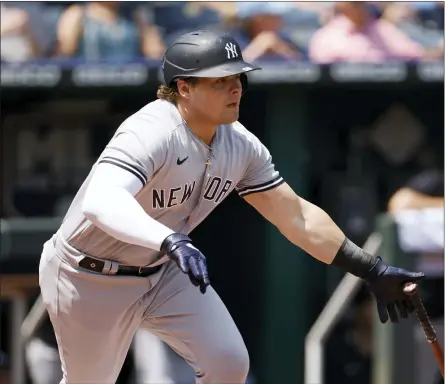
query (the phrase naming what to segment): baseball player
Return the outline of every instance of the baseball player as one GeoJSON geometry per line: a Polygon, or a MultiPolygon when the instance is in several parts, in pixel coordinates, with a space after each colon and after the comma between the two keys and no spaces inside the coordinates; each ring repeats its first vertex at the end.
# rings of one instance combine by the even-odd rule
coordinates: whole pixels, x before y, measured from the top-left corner
{"type": "MultiPolygon", "coordinates": [[[[238,121],[241,97],[247,86],[246,72],[261,69],[244,61],[238,44],[231,36],[207,31],[198,31],[182,36],[167,48],[162,67],[165,84],[158,89],[158,100],[148,104],[123,122],[98,159],[76,195],[58,231],[44,245],[39,270],[42,295],[55,331],[62,364],[63,383],[115,383],[135,331],[142,328],[157,335],[182,356],[194,368],[197,383],[245,383],[249,368],[249,358],[243,339],[224,304],[210,284],[205,258],[188,235],[234,190],[277,228],[288,240],[322,262],[333,265],[364,279],[375,296],[381,321],[396,322],[413,310],[402,291],[402,283],[422,279],[425,275],[387,266],[380,257],[368,254],[349,240],[323,210],[298,196],[276,170],[268,149],[238,121]]],[[[236,260],[240,255],[227,254],[227,276],[232,279],[237,273],[236,260]]],[[[216,246],[224,246],[224,233],[215,236],[216,246]]]]}

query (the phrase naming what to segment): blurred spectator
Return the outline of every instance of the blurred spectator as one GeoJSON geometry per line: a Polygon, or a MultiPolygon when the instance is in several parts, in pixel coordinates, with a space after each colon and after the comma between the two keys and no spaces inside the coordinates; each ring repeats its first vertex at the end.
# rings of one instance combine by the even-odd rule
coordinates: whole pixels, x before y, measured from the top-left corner
{"type": "Polygon", "coordinates": [[[386,60],[416,60],[432,58],[442,58],[443,51],[429,51],[405,35],[401,30],[391,23],[379,17],[379,9],[366,2],[337,2],[336,7],[336,15],[314,35],[310,45],[310,57],[313,61],[326,63],[339,61],[360,62],[380,62],[386,60]]]}
{"type": "Polygon", "coordinates": [[[325,374],[327,384],[371,384],[372,371],[371,373],[372,359],[373,337],[372,333],[374,304],[372,297],[364,286],[357,295],[352,306],[351,315],[344,321],[340,323],[331,337],[327,342],[325,374]]]}
{"type": "Polygon", "coordinates": [[[1,9],[1,59],[7,61],[22,61],[39,57],[41,54],[41,48],[33,32],[33,28],[31,28],[30,17],[28,12],[13,5],[6,4],[2,2],[0,5],[1,9]]]}
{"type": "Polygon", "coordinates": [[[333,9],[333,2],[291,2],[292,9],[283,16],[285,25],[284,29],[291,38],[293,42],[305,52],[307,53],[310,41],[317,30],[323,25],[332,17],[333,9]]]}
{"type": "Polygon", "coordinates": [[[156,27],[150,23],[149,18],[143,8],[137,8],[130,4],[126,4],[122,2],[90,2],[71,5],[61,16],[58,27],[58,43],[57,54],[61,56],[79,58],[88,61],[98,61],[102,60],[115,61],[126,61],[133,60],[141,56],[153,59],[161,58],[165,50],[164,44],[156,27]]]}
{"type": "Polygon", "coordinates": [[[323,25],[332,14],[333,10],[333,2],[314,2],[293,2],[289,3],[293,6],[293,10],[285,14],[284,17],[286,24],[297,26],[305,25],[315,26],[319,26],[323,25]]]}
{"type": "Polygon", "coordinates": [[[240,26],[231,32],[240,44],[245,60],[250,61],[254,61],[259,59],[268,60],[284,59],[291,60],[301,59],[303,57],[300,48],[294,43],[289,35],[284,30],[284,16],[293,10],[292,4],[284,2],[241,2],[237,4],[237,17],[240,26]]]}
{"type": "Polygon", "coordinates": [[[443,3],[427,2],[423,3],[391,2],[386,3],[380,3],[380,7],[382,11],[382,17],[394,24],[412,39],[425,47],[433,48],[443,46],[443,21],[444,17],[443,8],[443,3]]]}
{"type": "Polygon", "coordinates": [[[181,35],[199,29],[216,29],[221,28],[226,18],[232,17],[235,10],[235,3],[227,2],[167,2],[156,2],[152,3],[153,21],[159,28],[164,40],[165,44],[168,45],[178,38],[181,35]]]}
{"type": "MultiPolygon", "coordinates": [[[[406,252],[428,252],[433,253],[442,252],[444,248],[444,217],[443,213],[444,205],[444,181],[443,172],[435,170],[427,170],[416,175],[412,178],[403,186],[394,193],[388,204],[388,210],[395,218],[399,225],[399,234],[401,246],[406,252]]],[[[437,270],[437,266],[433,268],[428,268],[430,272],[437,270]]]]}

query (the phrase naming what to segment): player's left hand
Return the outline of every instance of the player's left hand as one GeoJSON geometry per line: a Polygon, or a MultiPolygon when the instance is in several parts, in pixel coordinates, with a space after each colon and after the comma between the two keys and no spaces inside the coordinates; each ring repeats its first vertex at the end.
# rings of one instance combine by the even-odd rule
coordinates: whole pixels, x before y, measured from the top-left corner
{"type": "Polygon", "coordinates": [[[191,239],[186,235],[179,233],[174,233],[166,238],[161,246],[161,251],[165,252],[171,260],[175,261],[181,271],[189,276],[189,278],[193,285],[200,288],[201,293],[205,293],[208,285],[210,285],[210,281],[208,275],[206,259],[204,255],[195,247],[191,243],[191,239]]]}
{"type": "Polygon", "coordinates": [[[396,310],[397,307],[400,317],[407,318],[409,313],[412,313],[414,309],[408,296],[405,295],[403,291],[404,284],[411,282],[415,282],[424,278],[424,273],[420,272],[414,273],[401,268],[394,267],[386,265],[379,256],[377,263],[365,279],[375,297],[377,304],[377,309],[381,323],[386,323],[389,315],[391,322],[395,323],[399,321],[399,317],[396,310]]]}

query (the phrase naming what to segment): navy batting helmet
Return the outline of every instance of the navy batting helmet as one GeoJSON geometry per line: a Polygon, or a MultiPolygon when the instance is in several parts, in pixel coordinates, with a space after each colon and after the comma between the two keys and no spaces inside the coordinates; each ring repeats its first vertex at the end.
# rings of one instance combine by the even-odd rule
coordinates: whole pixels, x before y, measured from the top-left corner
{"type": "Polygon", "coordinates": [[[165,84],[172,87],[177,79],[191,77],[210,77],[214,78],[242,74],[241,79],[243,86],[243,91],[247,90],[247,77],[245,73],[255,70],[261,69],[243,60],[241,49],[238,43],[234,38],[227,34],[210,31],[199,30],[181,36],[168,47],[163,59],[162,70],[165,84]]]}

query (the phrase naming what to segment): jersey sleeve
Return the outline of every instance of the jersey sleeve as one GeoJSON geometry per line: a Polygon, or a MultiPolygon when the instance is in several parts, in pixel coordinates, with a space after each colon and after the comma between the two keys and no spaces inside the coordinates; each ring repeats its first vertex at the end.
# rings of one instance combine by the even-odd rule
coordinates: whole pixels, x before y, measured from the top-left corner
{"type": "Polygon", "coordinates": [[[168,132],[153,118],[132,116],[124,122],[110,141],[97,162],[111,164],[133,174],[141,182],[144,187],[156,171],[161,167],[165,160],[167,152],[169,137],[168,132]]]}
{"type": "Polygon", "coordinates": [[[236,189],[239,195],[243,197],[253,193],[263,192],[276,187],[284,183],[283,179],[275,168],[271,155],[268,149],[263,145],[259,139],[252,135],[252,139],[250,145],[250,150],[246,151],[246,153],[251,153],[247,160],[247,166],[244,175],[237,185],[236,189]]]}

